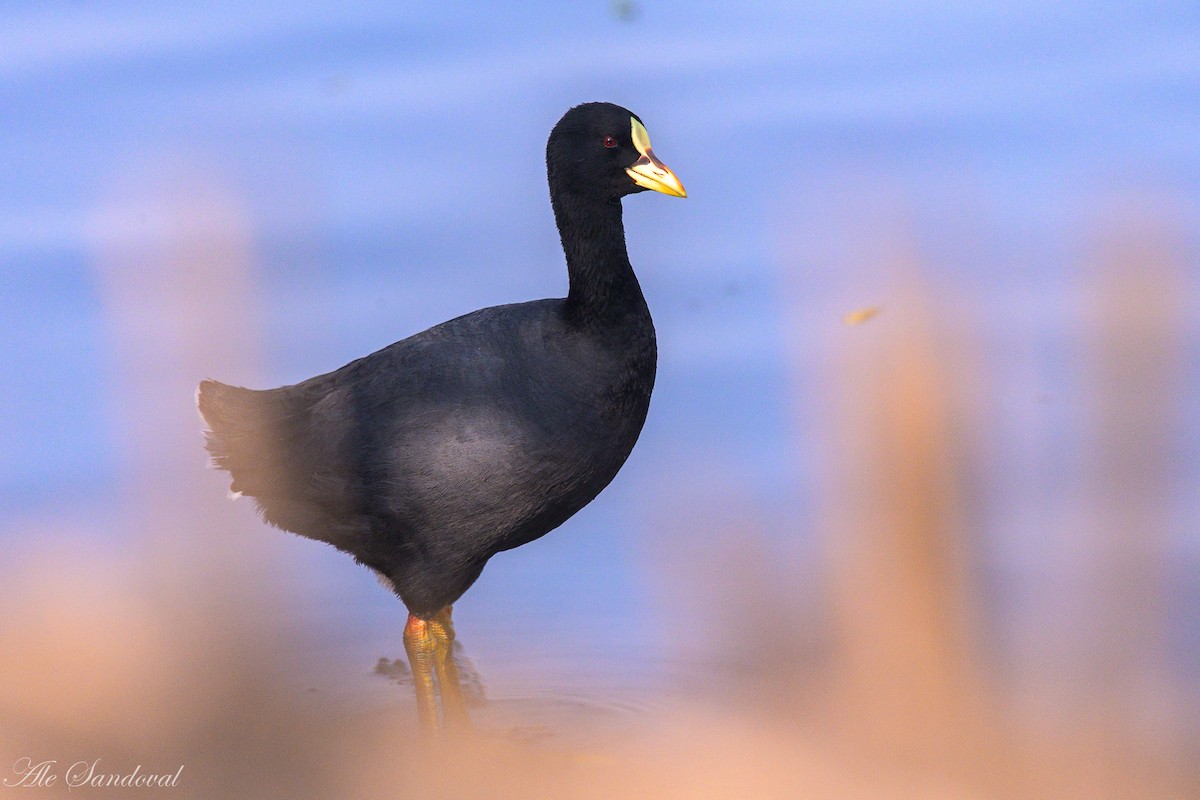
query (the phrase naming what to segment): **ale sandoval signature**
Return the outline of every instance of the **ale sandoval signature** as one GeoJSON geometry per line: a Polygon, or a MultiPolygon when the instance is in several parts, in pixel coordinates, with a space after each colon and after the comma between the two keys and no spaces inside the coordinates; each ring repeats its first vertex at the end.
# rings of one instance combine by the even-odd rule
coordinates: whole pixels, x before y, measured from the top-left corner
{"type": "Polygon", "coordinates": [[[185,765],[180,765],[174,772],[166,773],[146,772],[139,763],[131,772],[108,772],[101,768],[101,759],[89,761],[76,761],[61,770],[57,760],[45,760],[37,762],[28,757],[22,757],[13,766],[13,776],[4,779],[3,784],[8,787],[41,787],[66,786],[71,789],[87,787],[91,788],[112,787],[176,787],[185,765]]]}

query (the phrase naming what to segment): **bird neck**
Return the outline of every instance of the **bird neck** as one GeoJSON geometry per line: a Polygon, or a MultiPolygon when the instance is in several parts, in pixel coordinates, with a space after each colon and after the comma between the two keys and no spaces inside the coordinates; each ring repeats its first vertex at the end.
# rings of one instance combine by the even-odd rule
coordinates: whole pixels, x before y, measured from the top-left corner
{"type": "Polygon", "coordinates": [[[620,200],[604,201],[557,192],[552,194],[552,204],[566,259],[570,284],[567,301],[569,307],[599,309],[634,310],[645,305],[642,294],[628,257],[625,242],[620,200]]]}

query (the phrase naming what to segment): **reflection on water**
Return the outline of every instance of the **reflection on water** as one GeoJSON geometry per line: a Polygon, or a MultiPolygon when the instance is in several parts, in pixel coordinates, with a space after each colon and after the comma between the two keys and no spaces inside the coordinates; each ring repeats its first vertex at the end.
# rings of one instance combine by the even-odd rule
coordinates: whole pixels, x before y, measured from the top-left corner
{"type": "MultiPolygon", "coordinates": [[[[453,661],[460,693],[469,711],[471,727],[487,734],[520,743],[587,748],[610,743],[631,735],[651,711],[650,707],[584,686],[574,695],[560,690],[514,693],[497,696],[488,696],[483,678],[467,655],[461,641],[456,639],[451,646],[448,658],[453,661]]],[[[394,692],[386,695],[365,686],[362,690],[381,705],[399,704],[399,713],[417,719],[417,693],[408,659],[380,657],[372,671],[373,677],[402,690],[398,696],[394,692]]]]}
{"type": "MultiPolygon", "coordinates": [[[[451,645],[447,658],[454,662],[454,670],[459,683],[459,689],[468,707],[482,707],[485,703],[485,688],[481,676],[466,653],[461,641],[456,639],[451,645]]],[[[391,683],[400,686],[414,687],[413,674],[406,659],[389,659],[382,656],[373,668],[373,674],[386,679],[391,683]]]]}

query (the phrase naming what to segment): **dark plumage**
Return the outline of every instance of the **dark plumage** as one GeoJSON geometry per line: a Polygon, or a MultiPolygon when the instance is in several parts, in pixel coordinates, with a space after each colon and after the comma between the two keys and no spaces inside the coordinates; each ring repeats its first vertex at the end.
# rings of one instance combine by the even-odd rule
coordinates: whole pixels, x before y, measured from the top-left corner
{"type": "Polygon", "coordinates": [[[250,390],[207,380],[200,384],[197,403],[209,427],[206,445],[215,465],[232,474],[232,490],[254,498],[264,518],[280,528],[332,544],[388,578],[412,614],[427,619],[457,599],[475,581],[490,556],[545,535],[587,504],[611,481],[632,450],[646,418],[656,367],[655,330],[625,247],[620,197],[647,188],[684,196],[676,178],[653,156],[640,121],[625,109],[603,102],[573,107],[553,129],[547,145],[547,166],[552,204],[567,261],[570,284],[568,297],[487,308],[450,320],[321,376],[277,389],[250,390]]]}

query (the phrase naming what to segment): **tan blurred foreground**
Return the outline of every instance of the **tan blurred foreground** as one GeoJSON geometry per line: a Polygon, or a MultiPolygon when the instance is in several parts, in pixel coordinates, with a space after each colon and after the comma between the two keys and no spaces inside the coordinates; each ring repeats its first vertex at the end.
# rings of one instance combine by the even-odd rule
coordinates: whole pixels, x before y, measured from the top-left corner
{"type": "Polygon", "coordinates": [[[150,251],[101,250],[126,395],[160,408],[156,414],[129,413],[128,438],[142,455],[131,478],[128,552],[92,549],[57,532],[42,538],[60,545],[16,553],[0,569],[0,775],[12,785],[20,759],[55,759],[57,772],[100,757],[102,772],[183,772],[174,788],[68,788],[65,775],[54,786],[24,789],[28,797],[317,798],[397,797],[500,798],[1177,798],[1200,797],[1200,733],[1188,724],[1196,698],[1164,668],[1163,487],[1168,469],[1160,449],[1171,437],[1179,336],[1175,265],[1154,243],[1113,250],[1097,282],[1086,332],[1094,449],[1087,518],[1048,522],[1046,536],[1072,536],[1085,553],[1089,627],[1068,626],[1052,668],[1017,686],[998,677],[980,622],[983,590],[971,566],[983,525],[977,502],[989,465],[972,436],[985,367],[972,358],[970,329],[932,311],[918,291],[889,299],[884,312],[845,331],[826,392],[830,480],[821,487],[823,566],[782,564],[747,528],[709,532],[713,557],[686,564],[662,587],[705,615],[712,630],[709,676],[623,741],[580,751],[528,744],[485,730],[424,744],[394,706],[370,711],[313,693],[289,677],[322,668],[293,664],[306,651],[303,632],[276,628],[286,598],[224,510],[209,510],[214,481],[189,486],[200,447],[187,387],[208,367],[209,331],[242,332],[245,247],[235,221],[217,204],[200,210],[225,235],[190,240],[186,224],[150,251]]]}

